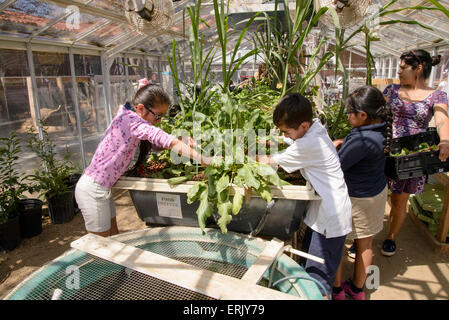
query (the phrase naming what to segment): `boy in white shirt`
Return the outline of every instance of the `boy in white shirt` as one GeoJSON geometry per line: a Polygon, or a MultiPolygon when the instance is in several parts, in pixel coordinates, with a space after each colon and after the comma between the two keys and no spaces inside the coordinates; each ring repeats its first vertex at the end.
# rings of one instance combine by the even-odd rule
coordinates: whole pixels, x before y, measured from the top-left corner
{"type": "Polygon", "coordinates": [[[327,132],[318,119],[313,119],[313,113],[311,103],[302,95],[295,93],[284,96],[278,104],[273,114],[274,123],[284,135],[286,144],[290,144],[288,148],[271,156],[258,157],[258,161],[272,165],[279,165],[288,173],[300,170],[303,177],[309,181],[321,198],[317,201],[310,201],[304,221],[307,226],[306,234],[303,245],[308,253],[325,259],[325,264],[321,264],[308,259],[305,266],[305,271],[323,284],[329,294],[332,292],[332,286],[341,258],[346,237],[352,230],[351,203],[336,149],[327,132]]]}

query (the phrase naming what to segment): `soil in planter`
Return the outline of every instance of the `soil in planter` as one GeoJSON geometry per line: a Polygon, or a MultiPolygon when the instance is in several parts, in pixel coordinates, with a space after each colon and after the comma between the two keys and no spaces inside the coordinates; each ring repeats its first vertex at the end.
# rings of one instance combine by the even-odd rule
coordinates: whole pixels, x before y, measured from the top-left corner
{"type": "MultiPolygon", "coordinates": [[[[140,164],[136,169],[130,169],[123,175],[132,177],[153,178],[159,178],[168,179],[174,177],[167,170],[163,170],[168,168],[168,163],[165,161],[152,161],[146,164],[144,163],[140,164]]],[[[280,178],[294,185],[306,185],[306,181],[301,174],[299,170],[292,173],[288,173],[280,167],[278,171],[280,178]]],[[[201,172],[193,176],[191,180],[196,181],[200,181],[204,180],[204,174],[205,173],[201,172]]]]}

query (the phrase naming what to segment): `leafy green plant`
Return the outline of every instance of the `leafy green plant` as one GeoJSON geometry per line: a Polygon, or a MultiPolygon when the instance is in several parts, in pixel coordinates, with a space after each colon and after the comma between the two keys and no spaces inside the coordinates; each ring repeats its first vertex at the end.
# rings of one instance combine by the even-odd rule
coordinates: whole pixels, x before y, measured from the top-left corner
{"type": "Polygon", "coordinates": [[[0,138],[0,224],[6,222],[9,218],[13,218],[17,212],[20,199],[24,198],[24,192],[29,191],[31,194],[34,190],[34,187],[27,182],[25,177],[21,177],[17,169],[17,160],[19,159],[19,155],[21,151],[20,140],[15,131],[10,133],[9,137],[4,138],[0,138]]]}
{"type": "MultiPolygon", "coordinates": [[[[242,57],[236,58],[240,46],[256,15],[248,20],[240,33],[236,34],[236,40],[229,60],[224,56],[229,43],[228,24],[228,1],[214,1],[214,9],[217,26],[217,40],[209,39],[209,43],[216,43],[221,50],[222,56],[222,84],[214,87],[207,86],[204,76],[209,74],[210,64],[216,52],[209,48],[205,54],[204,37],[198,32],[200,22],[199,13],[200,0],[195,6],[186,9],[193,23],[189,33],[191,63],[195,66],[193,76],[194,83],[201,86],[200,95],[193,101],[181,97],[183,110],[174,119],[162,121],[161,127],[176,136],[185,135],[193,136],[196,141],[200,143],[202,154],[209,156],[218,156],[209,167],[203,168],[198,165],[184,164],[175,164],[170,160],[169,151],[165,151],[157,157],[169,163],[153,174],[157,177],[170,177],[167,182],[172,185],[193,179],[197,181],[188,192],[189,203],[199,200],[200,204],[197,212],[199,224],[204,230],[206,219],[217,210],[217,222],[223,233],[227,232],[227,225],[235,214],[239,213],[242,204],[243,194],[233,192],[234,186],[245,187],[252,190],[267,201],[271,201],[270,185],[281,186],[287,182],[281,180],[276,171],[269,166],[257,163],[247,154],[249,149],[255,150],[257,143],[255,135],[253,139],[249,138],[251,131],[264,130],[268,133],[273,128],[271,108],[280,99],[280,93],[261,83],[235,94],[230,92],[229,85],[232,76],[245,60],[256,54],[258,50],[252,50],[242,57]],[[217,145],[220,151],[225,150],[225,157],[221,158],[222,154],[211,154],[217,145]]],[[[175,40],[171,52],[168,57],[176,86],[179,90],[182,84],[176,70],[180,59],[175,40]]],[[[150,170],[157,168],[150,163],[150,170]]]]}
{"type": "Polygon", "coordinates": [[[305,42],[313,27],[317,23],[319,19],[326,11],[327,7],[322,8],[318,11],[314,13],[313,1],[309,0],[305,1],[297,0],[293,19],[290,18],[289,11],[289,5],[287,0],[282,0],[285,13],[286,27],[281,27],[282,23],[278,13],[278,7],[279,1],[275,0],[275,14],[272,19],[264,12],[267,23],[265,23],[265,30],[261,29],[254,36],[254,41],[261,51],[267,68],[267,76],[271,78],[271,89],[276,88],[278,83],[282,83],[281,92],[281,96],[289,92],[298,92],[304,95],[310,83],[318,73],[325,65],[334,54],[331,52],[325,52],[320,58],[319,54],[326,40],[323,36],[318,45],[309,56],[305,54],[305,42]],[[301,58],[308,58],[309,61],[307,66],[301,65],[301,58]],[[288,80],[292,74],[295,79],[288,80]],[[319,61],[316,65],[315,61],[319,61]]]}
{"type": "Polygon", "coordinates": [[[36,154],[37,158],[41,161],[40,165],[29,178],[38,184],[37,191],[39,191],[41,197],[47,196],[50,198],[63,195],[70,190],[69,181],[69,176],[76,172],[76,168],[70,160],[70,154],[67,148],[66,149],[62,160],[57,158],[57,154],[55,150],[56,146],[51,140],[46,128],[44,122],[41,122],[43,137],[41,140],[35,131],[34,127],[30,127],[28,130],[29,138],[27,143],[27,147],[36,154]]]}

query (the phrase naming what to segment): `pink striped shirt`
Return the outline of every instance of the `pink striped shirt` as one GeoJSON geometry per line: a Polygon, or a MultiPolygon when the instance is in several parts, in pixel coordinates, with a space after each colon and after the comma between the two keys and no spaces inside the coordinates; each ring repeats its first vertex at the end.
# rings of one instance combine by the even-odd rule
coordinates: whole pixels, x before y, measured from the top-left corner
{"type": "Polygon", "coordinates": [[[109,127],[107,129],[103,138],[100,142],[89,166],[85,169],[84,173],[101,185],[108,188],[112,187],[115,183],[127,169],[134,157],[139,144],[140,140],[147,140],[157,147],[167,149],[175,137],[156,127],[140,117],[136,113],[121,106],[109,127]]]}

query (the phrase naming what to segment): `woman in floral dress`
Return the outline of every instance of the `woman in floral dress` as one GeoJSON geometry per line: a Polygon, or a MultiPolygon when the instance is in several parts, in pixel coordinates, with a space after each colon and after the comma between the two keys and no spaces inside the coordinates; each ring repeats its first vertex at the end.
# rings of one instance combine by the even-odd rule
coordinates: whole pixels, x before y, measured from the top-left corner
{"type": "MultiPolygon", "coordinates": [[[[400,84],[392,84],[385,88],[384,93],[391,106],[393,114],[393,138],[408,136],[426,131],[430,121],[434,115],[437,132],[440,137],[439,152],[439,159],[445,162],[449,155],[449,132],[448,101],[446,92],[428,87],[427,82],[432,67],[440,63],[440,56],[431,57],[429,53],[424,50],[412,50],[401,55],[400,68],[398,72],[400,84]]],[[[382,246],[381,253],[386,256],[393,256],[396,251],[396,240],[398,233],[402,226],[407,214],[407,204],[410,194],[418,194],[423,192],[426,180],[425,176],[401,180],[388,179],[388,185],[391,192],[391,209],[389,219],[389,233],[382,246]]]]}

